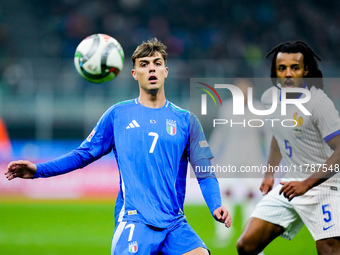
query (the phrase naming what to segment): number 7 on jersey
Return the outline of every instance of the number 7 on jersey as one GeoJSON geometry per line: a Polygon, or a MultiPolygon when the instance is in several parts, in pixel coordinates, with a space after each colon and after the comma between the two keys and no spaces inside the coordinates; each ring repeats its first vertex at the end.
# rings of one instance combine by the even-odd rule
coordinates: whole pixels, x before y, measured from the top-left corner
{"type": "Polygon", "coordinates": [[[157,142],[159,136],[158,134],[154,132],[151,132],[147,135],[151,136],[155,137],[154,138],[150,148],[149,153],[153,153],[157,142]]]}

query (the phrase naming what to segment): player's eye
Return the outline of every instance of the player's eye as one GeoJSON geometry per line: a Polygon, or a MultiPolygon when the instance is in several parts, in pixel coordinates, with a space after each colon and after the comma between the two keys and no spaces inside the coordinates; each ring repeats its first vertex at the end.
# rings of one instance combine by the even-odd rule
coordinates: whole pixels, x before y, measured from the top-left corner
{"type": "Polygon", "coordinates": [[[279,71],[281,72],[285,70],[285,67],[283,66],[279,66],[278,68],[278,72],[279,71]]]}

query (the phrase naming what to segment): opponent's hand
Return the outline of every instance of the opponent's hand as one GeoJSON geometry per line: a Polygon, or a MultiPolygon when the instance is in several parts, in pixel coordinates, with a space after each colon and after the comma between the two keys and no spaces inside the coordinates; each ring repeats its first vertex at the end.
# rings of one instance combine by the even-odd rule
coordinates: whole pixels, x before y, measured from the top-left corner
{"type": "Polygon", "coordinates": [[[265,177],[262,182],[260,187],[260,191],[261,191],[263,196],[267,194],[268,194],[268,192],[272,190],[274,183],[274,178],[272,177],[265,177]]]}
{"type": "Polygon", "coordinates": [[[213,215],[216,220],[222,223],[224,223],[227,228],[228,228],[232,225],[232,221],[231,216],[226,206],[222,206],[214,210],[213,215]]]}
{"type": "Polygon", "coordinates": [[[293,181],[291,182],[281,182],[279,183],[283,185],[282,188],[280,190],[279,194],[281,194],[283,193],[286,198],[290,201],[294,198],[294,197],[303,195],[304,194],[308,191],[308,186],[303,182],[297,181],[293,181]]]}
{"type": "Polygon", "coordinates": [[[20,160],[18,161],[13,161],[9,163],[7,169],[4,174],[8,180],[11,180],[18,177],[20,178],[29,179],[33,177],[37,169],[36,165],[28,161],[20,160]]]}

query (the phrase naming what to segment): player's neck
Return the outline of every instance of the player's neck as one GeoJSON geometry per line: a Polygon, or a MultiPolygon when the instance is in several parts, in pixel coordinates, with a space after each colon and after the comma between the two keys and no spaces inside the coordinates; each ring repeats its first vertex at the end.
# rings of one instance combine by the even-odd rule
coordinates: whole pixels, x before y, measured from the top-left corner
{"type": "Polygon", "coordinates": [[[141,90],[140,93],[138,100],[141,105],[151,108],[161,108],[166,102],[166,100],[164,90],[160,90],[156,93],[149,93],[143,90],[141,90]]]}

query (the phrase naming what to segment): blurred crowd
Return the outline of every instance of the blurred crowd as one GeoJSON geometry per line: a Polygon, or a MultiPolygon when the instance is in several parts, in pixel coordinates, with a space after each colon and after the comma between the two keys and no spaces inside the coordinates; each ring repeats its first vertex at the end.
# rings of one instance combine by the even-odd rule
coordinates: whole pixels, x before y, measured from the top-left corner
{"type": "Polygon", "coordinates": [[[72,58],[77,44],[88,35],[99,32],[108,34],[120,41],[129,57],[137,45],[142,41],[155,36],[168,45],[169,54],[173,58],[188,59],[242,59],[253,64],[263,59],[263,55],[275,45],[283,40],[301,39],[307,41],[319,54],[324,59],[337,61],[340,53],[340,13],[335,11],[340,8],[340,1],[330,0],[323,2],[314,0],[290,1],[253,1],[249,0],[235,1],[209,0],[189,0],[185,1],[175,0],[170,1],[162,0],[153,1],[149,0],[59,0],[55,1],[37,0],[28,1],[24,0],[4,0],[0,5],[0,50],[1,56],[13,57],[22,56],[72,58]]]}
{"type": "MultiPolygon", "coordinates": [[[[83,131],[74,130],[80,136],[84,136],[102,112],[112,103],[137,96],[136,84],[130,75],[131,64],[130,57],[138,44],[155,36],[168,46],[170,75],[166,82],[172,88],[167,91],[167,96],[175,103],[185,108],[189,108],[189,78],[248,77],[260,78],[269,77],[269,62],[264,57],[275,45],[286,40],[305,40],[323,60],[320,64],[325,77],[338,77],[340,66],[340,13],[335,10],[340,10],[340,2],[333,0],[323,2],[315,0],[287,1],[243,0],[238,1],[222,0],[155,0],[0,0],[0,115],[8,124],[10,133],[16,138],[31,137],[46,139],[57,136],[58,131],[64,138],[68,134],[71,121],[83,123],[83,131]],[[78,44],[87,36],[96,33],[104,33],[112,36],[120,42],[125,52],[125,66],[122,72],[113,82],[98,85],[87,82],[76,73],[73,63],[74,52],[78,44]]],[[[338,92],[340,82],[336,82],[326,88],[338,92]]],[[[339,98],[340,94],[331,92],[339,98]]]]}

